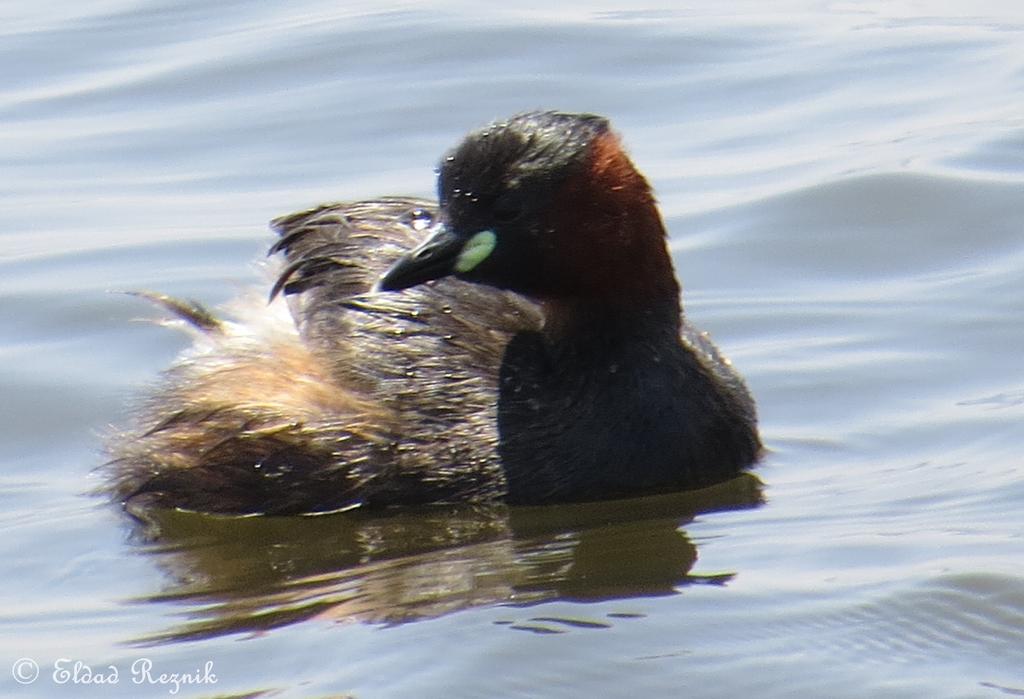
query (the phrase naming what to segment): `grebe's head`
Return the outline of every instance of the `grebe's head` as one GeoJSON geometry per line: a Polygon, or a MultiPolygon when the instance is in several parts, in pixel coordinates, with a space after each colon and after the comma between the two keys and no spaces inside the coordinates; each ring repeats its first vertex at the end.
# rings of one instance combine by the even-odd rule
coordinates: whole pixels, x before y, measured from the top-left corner
{"type": "Polygon", "coordinates": [[[440,222],[430,237],[396,262],[377,283],[380,290],[399,290],[450,275],[466,280],[512,290],[542,300],[616,295],[634,297],[679,295],[666,247],[664,232],[648,183],[629,160],[605,118],[587,114],[531,112],[498,122],[471,133],[443,159],[439,169],[440,222]]]}

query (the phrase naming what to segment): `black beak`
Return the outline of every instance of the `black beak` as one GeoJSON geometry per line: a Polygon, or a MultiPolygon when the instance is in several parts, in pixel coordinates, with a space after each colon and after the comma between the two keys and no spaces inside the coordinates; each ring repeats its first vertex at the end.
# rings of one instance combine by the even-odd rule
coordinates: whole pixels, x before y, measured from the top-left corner
{"type": "Polygon", "coordinates": [[[455,271],[455,266],[466,242],[462,237],[452,232],[442,223],[430,236],[414,249],[397,260],[376,283],[374,289],[378,291],[397,291],[450,275],[455,271]]]}

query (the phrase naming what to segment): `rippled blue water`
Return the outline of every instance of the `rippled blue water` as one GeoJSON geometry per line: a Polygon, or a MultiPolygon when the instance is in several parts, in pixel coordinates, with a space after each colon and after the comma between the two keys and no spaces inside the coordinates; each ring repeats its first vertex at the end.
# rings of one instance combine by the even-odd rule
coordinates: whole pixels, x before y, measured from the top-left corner
{"type": "Polygon", "coordinates": [[[149,657],[156,673],[190,673],[212,661],[217,683],[182,688],[186,697],[280,691],[273,696],[404,696],[995,697],[1024,695],[1024,362],[1024,10],[1015,3],[709,3],[694,7],[573,3],[519,10],[472,3],[198,2],[17,2],[0,5],[0,408],[0,685],[5,696],[167,696],[168,684],[133,684],[132,662],[149,657]],[[160,315],[117,290],[148,288],[219,304],[263,278],[253,263],[269,240],[265,220],[318,201],[431,192],[434,161],[467,130],[494,118],[539,106],[609,115],[660,195],[690,318],[708,330],[746,376],[758,400],[770,455],[751,482],[699,498],[500,514],[407,515],[378,521],[224,521],[171,515],[154,542],[84,492],[96,486],[101,432],[128,415],[131,403],[186,344],[176,333],[136,320],[160,315]],[[61,657],[121,672],[117,685],[61,684],[61,657]],[[22,686],[27,666],[5,667],[21,657],[37,661],[41,677],[22,686]]]}

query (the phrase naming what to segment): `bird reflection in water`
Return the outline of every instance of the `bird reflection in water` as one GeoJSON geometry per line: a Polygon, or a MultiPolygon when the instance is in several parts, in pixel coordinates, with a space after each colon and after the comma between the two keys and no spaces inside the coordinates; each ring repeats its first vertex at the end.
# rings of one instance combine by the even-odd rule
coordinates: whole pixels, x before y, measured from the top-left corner
{"type": "MultiPolygon", "coordinates": [[[[256,633],[312,619],[392,625],[432,618],[465,609],[494,605],[530,605],[554,600],[592,602],[674,594],[691,583],[725,583],[736,574],[691,575],[698,551],[682,528],[699,514],[756,507],[762,502],[761,482],[749,473],[703,490],[624,500],[543,507],[478,506],[416,509],[373,514],[351,513],[305,517],[227,517],[168,510],[146,513],[132,533],[140,552],[153,557],[171,580],[162,592],[145,598],[143,602],[187,605],[185,623],[133,641],[147,645],[241,633],[256,633]]],[[[549,627],[531,623],[511,626],[544,633],[549,627]]]]}

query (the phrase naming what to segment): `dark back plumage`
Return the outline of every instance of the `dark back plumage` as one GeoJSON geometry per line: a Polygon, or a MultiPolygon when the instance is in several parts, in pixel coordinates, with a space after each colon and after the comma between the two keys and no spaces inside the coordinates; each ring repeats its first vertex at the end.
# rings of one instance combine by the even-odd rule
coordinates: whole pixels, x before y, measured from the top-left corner
{"type": "Polygon", "coordinates": [[[417,242],[436,219],[436,204],[421,199],[391,198],[350,204],[330,204],[277,219],[271,224],[280,237],[270,251],[285,258],[273,289],[270,309],[251,299],[236,310],[238,323],[208,321],[198,328],[193,317],[211,318],[209,312],[176,302],[163,304],[199,330],[198,347],[165,375],[163,383],[143,407],[139,424],[112,440],[113,489],[122,500],[199,510],[284,513],[334,510],[353,506],[498,498],[505,484],[496,454],[497,435],[493,392],[504,347],[514,333],[540,328],[538,307],[514,294],[447,278],[400,294],[371,293],[374,282],[393,261],[417,242]]]}

